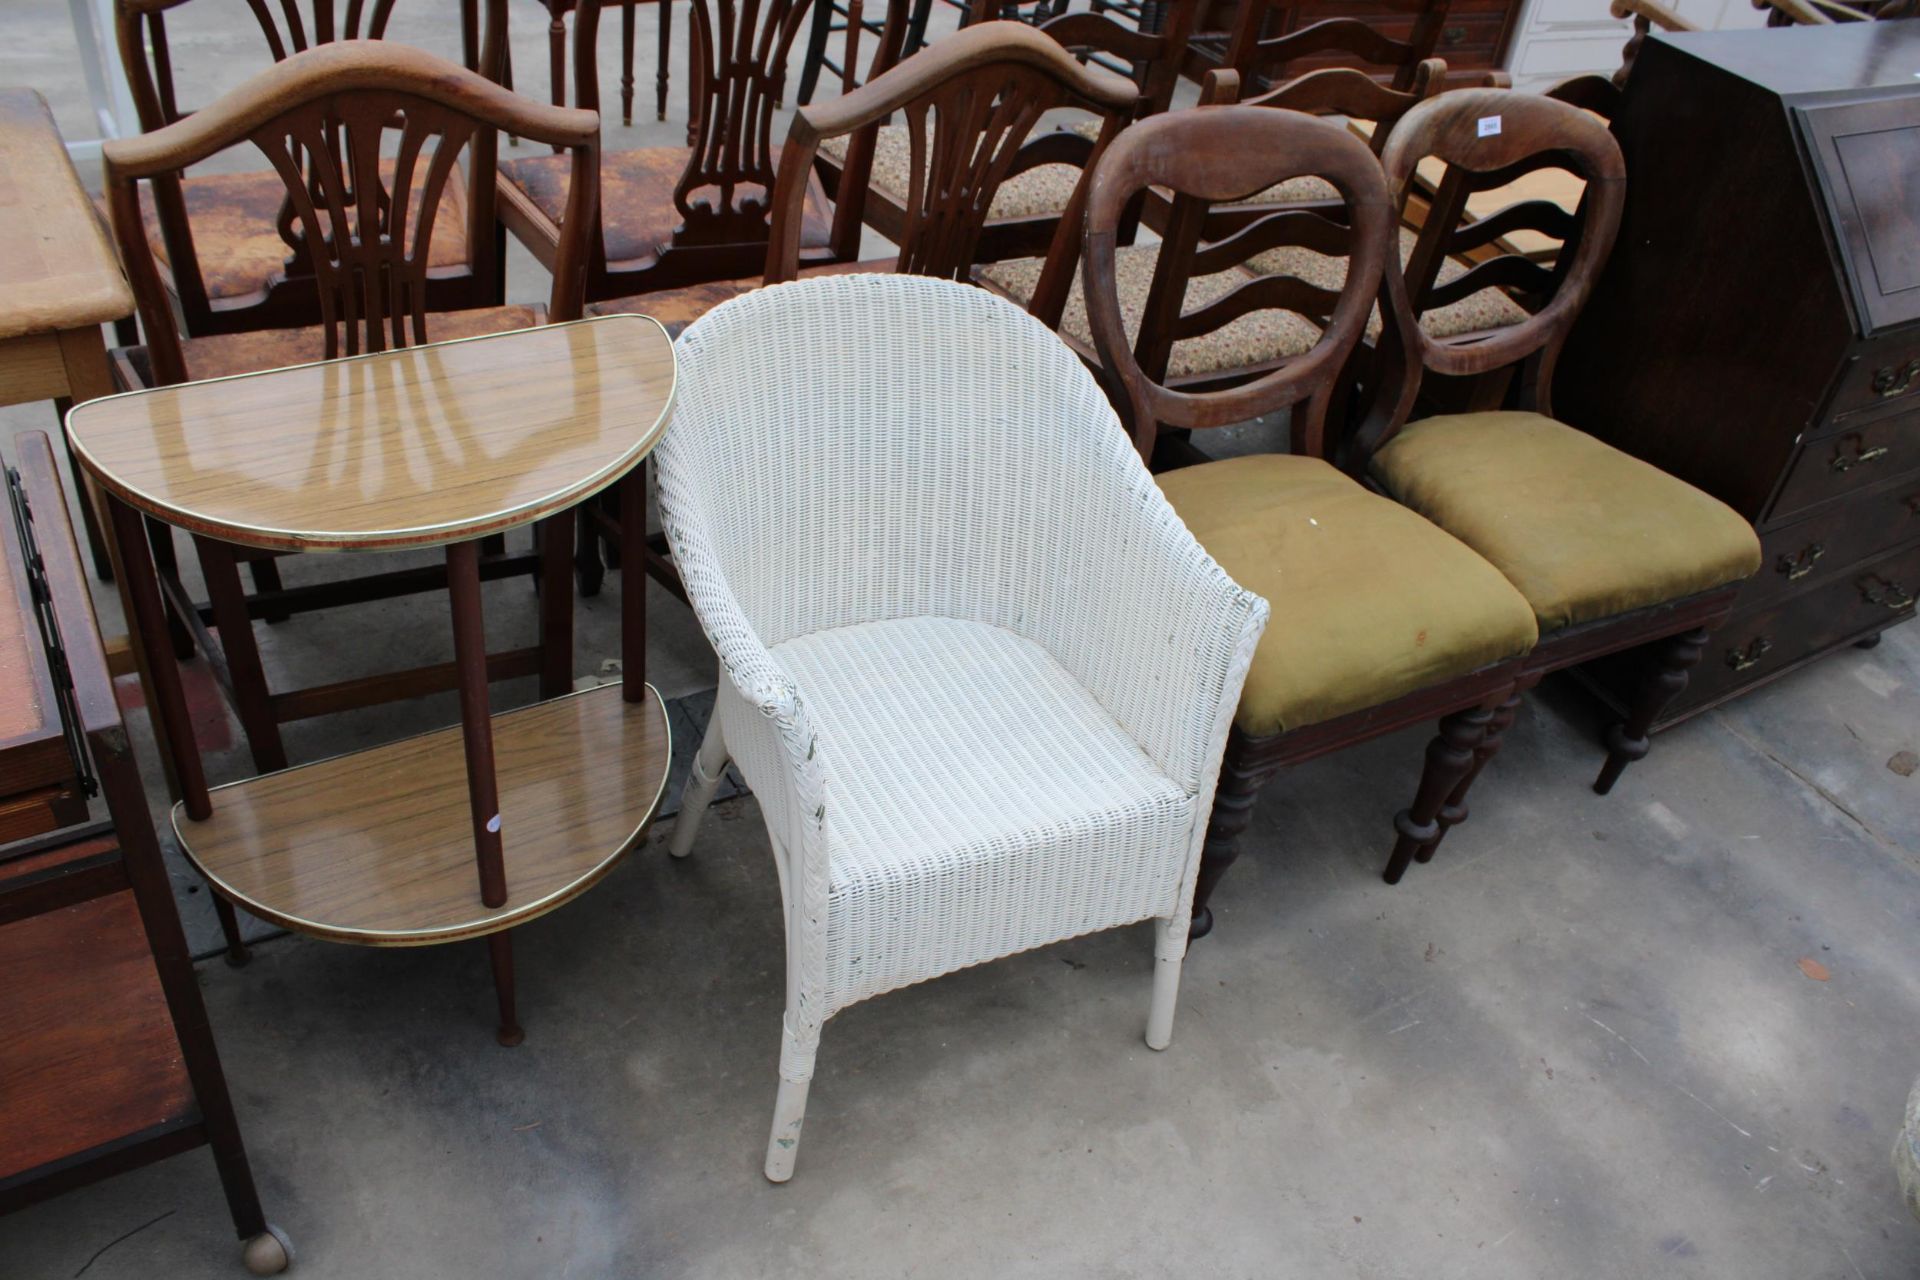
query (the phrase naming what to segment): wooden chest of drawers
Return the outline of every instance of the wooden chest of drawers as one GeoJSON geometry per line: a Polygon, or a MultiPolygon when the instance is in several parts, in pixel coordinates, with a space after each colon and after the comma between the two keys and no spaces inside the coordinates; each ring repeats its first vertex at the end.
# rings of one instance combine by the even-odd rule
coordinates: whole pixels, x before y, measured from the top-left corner
{"type": "MultiPolygon", "coordinates": [[[[1520,0],[1452,0],[1433,53],[1447,61],[1450,73],[1478,72],[1503,66],[1520,0]]],[[[1409,36],[1415,19],[1369,0],[1303,0],[1273,20],[1267,34],[1277,34],[1333,17],[1359,18],[1396,40],[1409,36]]],[[[1208,68],[1222,64],[1238,14],[1241,0],[1216,0],[1203,8],[1189,48],[1187,74],[1198,80],[1208,68]]],[[[1312,69],[1310,63],[1302,62],[1300,70],[1312,69]]]]}
{"type": "MultiPolygon", "coordinates": [[[[1557,415],[1711,492],[1754,521],[1766,560],[1665,720],[1668,724],[1912,617],[1920,578],[1920,78],[1920,21],[1657,35],[1641,49],[1614,129],[1629,162],[1626,210],[1614,255],[1561,360],[1553,401],[1557,415]]],[[[1602,666],[1585,673],[1602,695],[1617,701],[1625,673],[1602,666]]]]}

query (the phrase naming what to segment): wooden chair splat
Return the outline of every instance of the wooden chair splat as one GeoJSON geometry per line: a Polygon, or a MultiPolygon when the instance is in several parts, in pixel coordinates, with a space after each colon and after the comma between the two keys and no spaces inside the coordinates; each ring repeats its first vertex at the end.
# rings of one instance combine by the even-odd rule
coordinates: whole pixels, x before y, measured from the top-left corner
{"type": "MultiPolygon", "coordinates": [[[[1406,277],[1390,263],[1379,302],[1388,319],[1370,374],[1369,410],[1345,442],[1344,465],[1472,545],[1527,594],[1542,632],[1518,682],[1524,691],[1555,670],[1637,649],[1647,676],[1626,717],[1607,730],[1607,757],[1594,788],[1604,794],[1648,747],[1648,728],[1665,704],[1684,687],[1710,630],[1728,616],[1741,582],[1760,566],[1760,547],[1745,519],[1708,496],[1551,418],[1554,364],[1615,240],[1624,199],[1625,163],[1603,121],[1556,97],[1465,90],[1422,105],[1404,117],[1381,156],[1395,199],[1404,201],[1419,163],[1432,156],[1446,168],[1406,277]],[[1547,165],[1571,169],[1583,184],[1580,205],[1550,273],[1510,255],[1484,263],[1477,272],[1507,271],[1530,293],[1526,320],[1491,333],[1438,337],[1416,323],[1411,299],[1426,288],[1421,275],[1456,233],[1469,194],[1547,165]],[[1499,389],[1470,403],[1467,412],[1423,417],[1415,411],[1423,381],[1436,373],[1499,389]],[[1657,540],[1640,536],[1652,524],[1666,531],[1657,540]]],[[[1565,229],[1563,209],[1548,220],[1565,229]]]]}
{"type": "Polygon", "coordinates": [[[1227,745],[1196,888],[1192,934],[1203,937],[1214,925],[1209,900],[1232,861],[1259,790],[1283,768],[1430,719],[1441,721],[1411,806],[1396,816],[1394,858],[1405,861],[1440,834],[1443,813],[1463,814],[1466,789],[1500,744],[1498,724],[1537,631],[1525,601],[1493,568],[1452,538],[1335,468],[1328,422],[1386,271],[1396,268],[1397,217],[1378,164],[1366,145],[1337,124],[1249,105],[1210,105],[1140,123],[1122,133],[1095,172],[1088,203],[1083,292],[1103,378],[1143,457],[1155,457],[1164,433],[1209,431],[1284,411],[1291,415],[1291,450],[1191,465],[1158,475],[1162,491],[1209,552],[1247,589],[1290,599],[1263,636],[1227,745]],[[1210,207],[1304,174],[1323,179],[1342,201],[1338,212],[1286,211],[1207,251],[1224,268],[1223,244],[1307,254],[1263,272],[1241,271],[1224,301],[1190,306],[1189,285],[1210,207]],[[1297,307],[1288,347],[1239,384],[1224,388],[1180,378],[1177,340],[1246,315],[1256,305],[1297,307]],[[1171,217],[1136,334],[1122,305],[1118,234],[1128,202],[1148,186],[1172,192],[1171,217]],[[1315,257],[1329,264],[1313,282],[1292,275],[1315,257]]]}
{"type": "MultiPolygon", "coordinates": [[[[280,174],[265,171],[187,177],[185,173],[156,176],[143,195],[142,215],[164,278],[192,337],[314,324],[321,313],[301,226],[280,174]],[[270,225],[286,248],[278,258],[260,248],[272,241],[259,233],[270,225]]],[[[473,153],[472,173],[456,173],[441,194],[449,213],[461,216],[461,225],[440,237],[439,259],[427,284],[428,309],[443,310],[498,305],[504,300],[504,265],[498,254],[489,192],[493,185],[492,150],[473,153]]],[[[248,9],[260,30],[262,50],[274,62],[335,43],[384,40],[397,0],[248,0],[248,9]]],[[[177,70],[167,36],[166,15],[192,0],[116,0],[115,25],[121,60],[143,132],[158,130],[186,118],[175,91],[177,70]]],[[[462,0],[461,17],[470,68],[498,81],[505,71],[506,0],[462,0]]],[[[304,174],[310,165],[303,148],[295,157],[304,174]]]]}

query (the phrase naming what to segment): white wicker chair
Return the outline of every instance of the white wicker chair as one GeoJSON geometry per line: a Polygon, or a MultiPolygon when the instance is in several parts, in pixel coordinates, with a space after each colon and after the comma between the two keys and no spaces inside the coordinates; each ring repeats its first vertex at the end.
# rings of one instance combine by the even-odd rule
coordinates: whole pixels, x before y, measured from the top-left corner
{"type": "Polygon", "coordinates": [[[765,1171],[777,1183],[791,1176],[822,1023],[835,1012],[867,997],[1008,954],[1144,919],[1156,920],[1156,968],[1146,1042],[1168,1045],[1197,863],[1228,726],[1268,608],[1215,565],[1167,505],[1087,370],[1051,331],[1012,305],[968,285],[903,275],[844,275],[768,287],[718,307],[680,337],[676,419],[656,453],[663,520],[689,594],[722,666],[719,698],[671,845],[683,857],[730,755],[757,794],[773,845],[787,915],[787,1000],[779,1088],[765,1171]]]}

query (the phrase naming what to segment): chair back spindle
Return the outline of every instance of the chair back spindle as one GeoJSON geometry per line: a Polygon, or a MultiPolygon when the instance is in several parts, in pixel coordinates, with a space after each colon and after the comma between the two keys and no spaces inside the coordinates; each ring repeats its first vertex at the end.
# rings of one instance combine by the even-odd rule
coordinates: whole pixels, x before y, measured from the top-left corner
{"type": "Polygon", "coordinates": [[[1341,16],[1302,23],[1298,0],[1244,0],[1236,18],[1224,65],[1240,72],[1250,88],[1278,84],[1326,61],[1362,68],[1386,78],[1393,89],[1410,90],[1419,66],[1433,56],[1449,11],[1450,0],[1388,0],[1370,7],[1387,15],[1412,17],[1412,28],[1405,40],[1385,35],[1371,20],[1341,16]]]}
{"type": "Polygon", "coordinates": [[[1342,370],[1362,336],[1396,227],[1379,165],[1365,144],[1341,126],[1292,113],[1242,105],[1210,105],[1145,120],[1121,133],[1095,170],[1087,203],[1083,274],[1089,321],[1106,380],[1143,456],[1150,455],[1160,427],[1206,428],[1230,425],[1283,409],[1293,410],[1296,451],[1321,455],[1326,416],[1342,370]],[[1277,312],[1304,335],[1298,352],[1242,384],[1223,391],[1188,391],[1166,384],[1174,344],[1219,330],[1257,312],[1277,312]],[[1173,192],[1171,223],[1161,245],[1138,337],[1127,333],[1116,282],[1118,236],[1128,203],[1149,186],[1173,192]],[[1340,193],[1344,217],[1310,209],[1279,209],[1223,241],[1201,244],[1210,206],[1240,199],[1293,177],[1321,177],[1340,193]],[[1281,247],[1323,263],[1345,259],[1337,280],[1282,270],[1253,275],[1223,295],[1184,311],[1191,278],[1221,273],[1281,247]]]}
{"type": "Polygon", "coordinates": [[[1624,200],[1625,168],[1619,147],[1600,118],[1553,97],[1497,90],[1465,90],[1443,95],[1408,112],[1389,140],[1380,160],[1397,209],[1405,202],[1419,162],[1432,156],[1445,167],[1405,273],[1391,264],[1381,290],[1381,310],[1387,317],[1373,373],[1368,415],[1357,427],[1347,464],[1356,474],[1411,414],[1424,372],[1470,378],[1511,367],[1518,371],[1513,406],[1551,417],[1550,391],[1555,361],[1595,284],[1617,234],[1624,200]],[[1500,287],[1528,311],[1526,320],[1489,331],[1438,339],[1421,328],[1415,317],[1429,309],[1450,305],[1487,287],[1500,287]],[[1463,222],[1467,199],[1478,192],[1497,190],[1542,169],[1563,169],[1585,183],[1578,210],[1571,212],[1550,199],[1523,200],[1485,216],[1463,222]],[[1560,241],[1551,265],[1511,252],[1483,253],[1520,230],[1560,241]],[[1443,258],[1479,251],[1478,262],[1445,285],[1434,283],[1443,258]]]}
{"type": "MultiPolygon", "coordinates": [[[[1017,22],[988,22],[967,27],[897,65],[852,93],[797,112],[783,151],[767,274],[770,284],[797,275],[802,191],[824,138],[852,135],[835,212],[835,240],[858,233],[878,125],[899,112],[909,134],[911,184],[896,271],[952,279],[966,279],[996,191],[1011,173],[1033,129],[1048,111],[1071,105],[1104,118],[1093,152],[1104,150],[1138,106],[1139,94],[1132,82],[1082,65],[1052,37],[1017,22]]],[[[1057,312],[1066,301],[1086,184],[1084,176],[1054,237],[1045,302],[1057,312]]],[[[1032,311],[1046,320],[1038,297],[1032,311]]]]}
{"type": "MultiPolygon", "coordinates": [[[[598,183],[598,117],[594,112],[542,106],[423,51],[374,41],[336,41],[296,53],[249,80],[217,103],[154,132],[109,143],[105,150],[106,186],[114,229],[138,301],[156,385],[183,381],[187,371],[156,263],[140,222],[138,185],[176,179],[185,168],[249,141],[263,153],[281,177],[316,281],[327,358],[414,345],[429,340],[424,290],[441,193],[464,153],[473,171],[490,171],[497,130],[567,147],[572,152],[570,217],[590,221],[598,183]],[[383,142],[396,141],[392,177],[382,174],[383,142]]],[[[555,272],[550,312],[553,319],[578,318],[583,304],[585,253],[577,236],[569,237],[555,272]]],[[[471,213],[491,241],[493,183],[472,183],[471,213]]]]}

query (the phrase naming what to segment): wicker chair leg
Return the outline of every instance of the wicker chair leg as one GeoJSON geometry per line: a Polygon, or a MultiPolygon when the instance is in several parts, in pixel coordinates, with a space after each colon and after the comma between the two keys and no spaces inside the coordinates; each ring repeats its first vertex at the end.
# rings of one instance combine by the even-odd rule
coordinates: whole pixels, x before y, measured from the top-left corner
{"type": "Polygon", "coordinates": [[[1187,946],[1190,918],[1167,917],[1155,920],[1156,958],[1152,998],[1145,1038],[1149,1048],[1159,1051],[1169,1047],[1183,961],[1187,946]]]}
{"type": "Polygon", "coordinates": [[[728,762],[728,758],[716,706],[690,770],[690,776],[683,790],[680,807],[669,846],[671,856],[681,859],[689,855],[702,818],[714,795],[728,762]]]}
{"type": "Polygon", "coordinates": [[[777,1183],[787,1182],[793,1175],[818,1043],[818,1030],[805,1040],[794,1035],[792,1029],[793,1016],[790,1009],[782,1028],[785,1032],[780,1068],[780,1080],[769,1138],[764,1172],[768,1180],[777,1183]]]}

